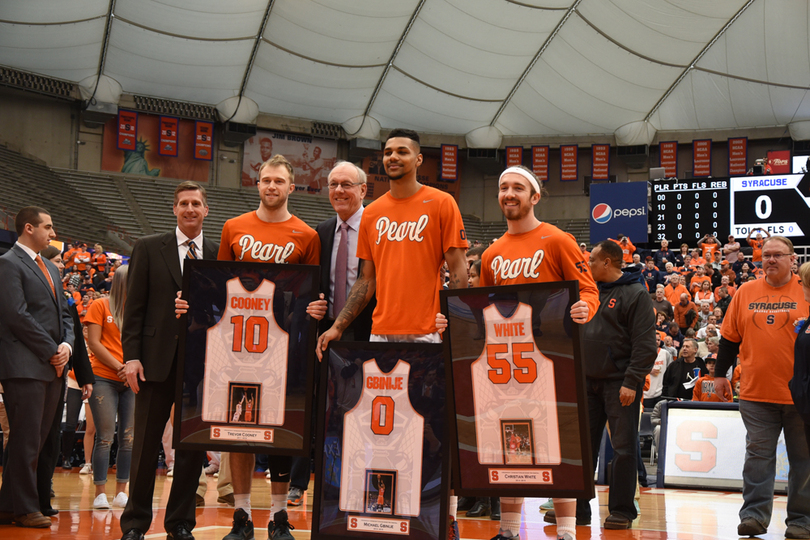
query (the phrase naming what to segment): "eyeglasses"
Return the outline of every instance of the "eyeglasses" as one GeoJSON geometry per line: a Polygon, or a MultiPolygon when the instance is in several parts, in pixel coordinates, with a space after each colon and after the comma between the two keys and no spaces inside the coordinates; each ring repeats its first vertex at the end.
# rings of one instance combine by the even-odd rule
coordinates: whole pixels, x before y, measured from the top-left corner
{"type": "Polygon", "coordinates": [[[343,190],[346,191],[354,187],[362,184],[362,182],[343,182],[339,183],[328,183],[328,190],[333,191],[339,187],[343,190]]]}
{"type": "Polygon", "coordinates": [[[793,254],[778,253],[776,254],[762,254],[762,259],[764,260],[768,260],[772,259],[777,261],[781,261],[784,257],[789,257],[793,254]]]}

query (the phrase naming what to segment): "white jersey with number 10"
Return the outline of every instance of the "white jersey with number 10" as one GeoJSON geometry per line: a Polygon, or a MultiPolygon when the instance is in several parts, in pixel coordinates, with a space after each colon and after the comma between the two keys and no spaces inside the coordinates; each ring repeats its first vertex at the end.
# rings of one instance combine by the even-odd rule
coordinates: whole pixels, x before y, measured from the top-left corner
{"type": "Polygon", "coordinates": [[[227,422],[229,418],[229,383],[261,384],[258,413],[258,425],[282,425],[284,421],[289,335],[276,324],[273,309],[275,283],[265,279],[254,291],[247,291],[242,285],[239,278],[234,278],[226,282],[227,298],[226,306],[218,323],[207,330],[206,358],[202,404],[202,420],[208,422],[227,422]]]}
{"type": "Polygon", "coordinates": [[[339,508],[344,511],[363,512],[366,469],[397,471],[395,490],[391,495],[394,513],[401,516],[419,516],[421,502],[421,484],[424,418],[411,405],[408,390],[410,364],[400,360],[390,372],[383,373],[373,358],[363,363],[363,390],[358,403],[344,415],[344,423],[339,508]]]}
{"type": "Polygon", "coordinates": [[[500,420],[531,420],[533,439],[533,464],[560,464],[561,459],[553,362],[542,354],[537,348],[532,329],[532,307],[523,303],[519,303],[512,317],[504,317],[493,304],[483,309],[486,328],[485,348],[480,357],[471,364],[478,460],[482,464],[504,464],[504,437],[500,420]]]}

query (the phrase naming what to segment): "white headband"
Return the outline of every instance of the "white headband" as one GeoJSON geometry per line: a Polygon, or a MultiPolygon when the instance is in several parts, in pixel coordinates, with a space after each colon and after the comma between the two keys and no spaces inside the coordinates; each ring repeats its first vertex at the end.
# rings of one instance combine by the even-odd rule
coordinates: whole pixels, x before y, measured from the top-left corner
{"type": "Polygon", "coordinates": [[[502,172],[499,178],[499,185],[501,180],[507,174],[511,173],[515,173],[520,175],[527,179],[534,188],[536,192],[540,193],[541,189],[536,178],[527,170],[517,166],[513,166],[508,168],[502,172]]]}

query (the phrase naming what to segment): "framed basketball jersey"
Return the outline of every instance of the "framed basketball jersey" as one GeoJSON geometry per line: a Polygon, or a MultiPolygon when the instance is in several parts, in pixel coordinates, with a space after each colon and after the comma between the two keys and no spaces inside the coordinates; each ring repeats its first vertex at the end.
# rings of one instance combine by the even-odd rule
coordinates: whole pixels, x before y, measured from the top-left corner
{"type": "Polygon", "coordinates": [[[578,326],[570,319],[570,307],[579,298],[577,282],[555,282],[441,291],[442,311],[447,317],[449,325],[444,340],[445,356],[448,360],[449,398],[452,443],[451,448],[455,491],[460,495],[592,498],[593,486],[583,362],[578,326]]]}
{"type": "Polygon", "coordinates": [[[313,539],[378,538],[382,535],[405,536],[418,539],[437,539],[446,537],[446,511],[449,470],[446,453],[446,377],[441,344],[331,342],[321,366],[316,447],[324,450],[316,453],[316,481],[312,533],[313,539]]]}
{"type": "Polygon", "coordinates": [[[319,267],[314,266],[203,260],[185,262],[183,295],[191,305],[183,323],[186,330],[180,341],[177,398],[180,427],[175,429],[174,446],[181,449],[208,449],[290,455],[308,453],[310,426],[304,419],[311,416],[316,322],[306,316],[306,307],[318,294],[319,267]]]}

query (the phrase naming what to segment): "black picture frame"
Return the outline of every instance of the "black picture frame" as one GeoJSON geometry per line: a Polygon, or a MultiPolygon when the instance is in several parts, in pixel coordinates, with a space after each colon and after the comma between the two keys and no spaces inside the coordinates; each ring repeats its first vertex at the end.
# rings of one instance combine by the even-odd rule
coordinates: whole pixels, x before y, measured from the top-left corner
{"type": "Polygon", "coordinates": [[[310,451],[312,410],[317,322],[306,314],[306,306],[318,296],[320,267],[316,266],[205,260],[185,260],[182,297],[189,301],[189,312],[182,316],[183,331],[179,344],[175,420],[173,444],[176,449],[230,451],[292,456],[308,456],[310,451]],[[259,365],[250,353],[261,353],[263,363],[259,365]],[[227,301],[229,282],[233,292],[230,305],[227,301]]]}
{"type": "Polygon", "coordinates": [[[451,422],[451,441],[454,490],[457,495],[587,498],[594,497],[594,488],[580,327],[571,320],[570,308],[579,298],[579,284],[575,281],[557,282],[447,290],[440,292],[441,306],[449,325],[444,337],[451,422]]]}
{"type": "Polygon", "coordinates": [[[387,537],[407,536],[410,540],[443,540],[447,537],[449,468],[446,385],[443,347],[439,344],[345,342],[331,342],[322,362],[318,399],[318,424],[316,436],[316,465],[311,537],[315,540],[377,539],[387,537]],[[361,426],[390,426],[389,434],[372,435],[361,426]],[[390,398],[390,422],[383,420],[389,413],[388,404],[376,402],[390,398]],[[366,386],[386,388],[382,391],[364,392],[366,386]],[[407,405],[402,398],[403,386],[407,386],[407,405]],[[394,434],[393,429],[402,425],[408,427],[394,434]],[[396,381],[407,371],[407,381],[396,381]],[[385,441],[386,436],[396,436],[392,441],[385,441]],[[417,480],[417,489],[408,489],[417,480]],[[389,443],[381,448],[375,443],[389,443]],[[366,447],[365,456],[358,450],[366,447]]]}

